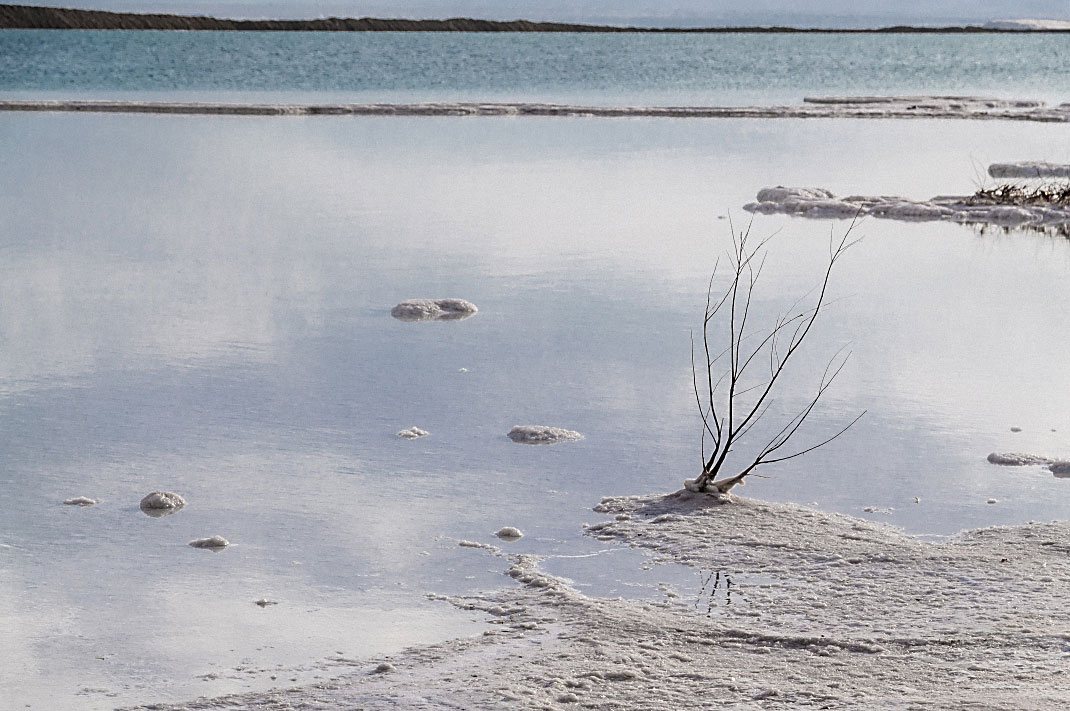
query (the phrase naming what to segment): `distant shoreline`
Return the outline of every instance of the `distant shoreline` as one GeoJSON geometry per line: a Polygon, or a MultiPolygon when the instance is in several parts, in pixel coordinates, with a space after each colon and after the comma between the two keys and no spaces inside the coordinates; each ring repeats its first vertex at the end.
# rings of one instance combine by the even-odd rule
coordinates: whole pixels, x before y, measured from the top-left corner
{"type": "Polygon", "coordinates": [[[897,26],[863,29],[837,29],[772,26],[706,27],[698,28],[674,27],[637,27],[548,22],[483,20],[469,18],[433,19],[325,18],[302,20],[244,20],[182,15],[126,13],[47,7],[0,4],[0,29],[118,30],[237,31],[386,32],[585,33],[702,34],[737,33],[792,34],[801,33],[828,34],[1070,34],[1070,29],[1002,29],[974,26],[923,27],[915,26],[897,26]]]}

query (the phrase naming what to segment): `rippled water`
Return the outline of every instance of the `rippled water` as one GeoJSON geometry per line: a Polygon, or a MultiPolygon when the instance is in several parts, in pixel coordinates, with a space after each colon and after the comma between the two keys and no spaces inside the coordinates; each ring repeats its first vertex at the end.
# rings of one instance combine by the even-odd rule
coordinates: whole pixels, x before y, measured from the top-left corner
{"type": "Polygon", "coordinates": [[[439,100],[549,101],[615,104],[723,104],[797,102],[806,94],[977,93],[1066,101],[1070,95],[1070,35],[773,35],[763,34],[649,35],[406,33],[0,31],[0,92],[18,96],[58,91],[60,96],[126,97],[132,92],[156,92],[170,97],[199,98],[224,92],[271,100],[420,101],[439,100]]]}

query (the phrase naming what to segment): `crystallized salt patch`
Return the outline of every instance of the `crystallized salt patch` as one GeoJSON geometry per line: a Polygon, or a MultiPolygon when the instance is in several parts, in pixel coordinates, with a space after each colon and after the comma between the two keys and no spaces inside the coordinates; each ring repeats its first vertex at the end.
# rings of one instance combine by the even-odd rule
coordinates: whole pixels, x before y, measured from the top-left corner
{"type": "Polygon", "coordinates": [[[575,441],[583,439],[583,435],[578,432],[554,427],[534,425],[514,426],[507,435],[513,442],[525,444],[553,444],[566,441],[575,441]]]}
{"type": "Polygon", "coordinates": [[[821,188],[776,186],[763,188],[757,193],[756,200],[743,206],[746,211],[762,214],[785,214],[810,218],[852,218],[862,215],[912,222],[935,221],[1012,226],[1053,226],[1070,224],[1070,208],[1060,204],[997,204],[987,203],[972,196],[940,196],[921,201],[895,196],[873,196],[853,195],[837,199],[830,191],[821,188]]]}
{"type": "Polygon", "coordinates": [[[451,299],[416,299],[403,301],[392,308],[391,315],[398,320],[411,322],[422,321],[462,320],[476,314],[479,309],[473,304],[465,300],[449,298],[451,299]]]}
{"type": "Polygon", "coordinates": [[[188,545],[193,548],[213,550],[217,551],[225,548],[230,545],[229,541],[221,536],[216,535],[206,538],[196,539],[189,542],[188,545]]]}
{"type": "Polygon", "coordinates": [[[498,530],[495,535],[499,538],[505,540],[516,540],[520,538],[524,535],[520,530],[514,527],[508,526],[498,530]]]}
{"type": "Polygon", "coordinates": [[[1042,456],[1023,453],[1016,453],[1012,452],[1008,453],[993,452],[986,457],[989,463],[1005,466],[1016,466],[1047,465],[1051,463],[1051,460],[1042,456]]]}

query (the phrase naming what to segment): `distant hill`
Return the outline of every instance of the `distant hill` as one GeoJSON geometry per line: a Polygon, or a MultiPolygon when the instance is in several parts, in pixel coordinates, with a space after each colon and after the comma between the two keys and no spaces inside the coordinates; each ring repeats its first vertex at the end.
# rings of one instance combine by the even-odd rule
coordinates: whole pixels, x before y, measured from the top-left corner
{"type": "Polygon", "coordinates": [[[300,31],[367,32],[371,31],[432,32],[580,32],[603,33],[639,32],[650,33],[706,33],[751,32],[786,33],[799,32],[842,33],[987,33],[1013,31],[1066,32],[1065,28],[988,26],[930,27],[896,26],[877,29],[812,29],[785,27],[647,28],[530,21],[497,21],[462,18],[431,20],[357,18],[327,18],[304,20],[241,20],[196,16],[127,13],[16,5],[0,5],[0,29],[161,30],[250,31],[300,31]]]}

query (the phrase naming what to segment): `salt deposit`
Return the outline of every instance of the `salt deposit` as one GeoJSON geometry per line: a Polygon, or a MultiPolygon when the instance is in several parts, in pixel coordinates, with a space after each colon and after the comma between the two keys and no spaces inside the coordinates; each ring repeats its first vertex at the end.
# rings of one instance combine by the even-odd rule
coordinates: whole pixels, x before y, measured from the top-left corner
{"type": "Polygon", "coordinates": [[[93,499],[88,497],[80,496],[78,497],[70,498],[63,501],[64,505],[90,506],[99,503],[99,500],[93,499]]]}
{"type": "Polygon", "coordinates": [[[420,438],[428,435],[430,433],[415,426],[414,426],[413,427],[397,432],[397,437],[410,440],[420,438]]]}
{"type": "Polygon", "coordinates": [[[154,491],[143,498],[140,502],[140,507],[143,512],[152,517],[163,517],[174,513],[183,508],[186,504],[185,499],[179,495],[172,492],[154,491]]]}
{"type": "Polygon", "coordinates": [[[983,29],[1002,30],[1031,31],[1065,31],[1070,30],[1070,21],[1043,19],[1002,19],[987,22],[983,25],[983,29]]]}
{"type": "Polygon", "coordinates": [[[416,299],[403,301],[392,308],[391,315],[396,319],[407,322],[430,321],[444,321],[463,320],[477,313],[478,309],[474,304],[462,299],[451,299],[416,299]]]}
{"type": "Polygon", "coordinates": [[[986,457],[989,463],[1005,466],[1018,466],[1047,465],[1051,463],[1051,459],[1042,456],[1023,453],[1008,453],[992,452],[986,457]]]}
{"type": "Polygon", "coordinates": [[[357,673],[313,686],[237,695],[153,709],[248,710],[264,708],[516,708],[661,709],[762,708],[1060,709],[1070,695],[1070,676],[1065,670],[1070,628],[1070,522],[968,530],[940,544],[920,540],[885,525],[793,505],[682,492],[666,495],[606,499],[595,509],[607,517],[596,534],[670,560],[737,580],[732,598],[699,604],[684,596],[655,601],[591,598],[540,569],[536,556],[514,555],[506,574],[521,584],[478,595],[440,599],[491,620],[484,635],[406,651],[390,657],[391,674],[375,674],[383,660],[368,660],[357,673]]]}
{"type": "Polygon", "coordinates": [[[988,173],[992,178],[1070,178],[1070,165],[1044,162],[1031,162],[1027,161],[1012,163],[996,163],[989,166],[988,173]]]}
{"type": "Polygon", "coordinates": [[[229,541],[221,536],[215,535],[210,537],[197,539],[189,541],[188,545],[194,548],[218,551],[223,549],[230,545],[229,541]]]}
{"type": "Polygon", "coordinates": [[[514,527],[508,526],[498,530],[495,534],[498,538],[505,540],[514,541],[522,538],[524,534],[518,529],[514,527]]]}
{"type": "Polygon", "coordinates": [[[803,105],[761,106],[599,106],[533,103],[458,102],[339,104],[295,104],[70,100],[0,100],[0,111],[138,113],[275,116],[537,116],[716,118],[811,118],[904,119],[923,118],[1070,122],[1070,104],[1049,107],[1040,101],[967,96],[831,96],[805,98],[803,105]]]}
{"type": "Polygon", "coordinates": [[[537,445],[558,443],[568,441],[575,441],[583,439],[583,435],[578,432],[554,427],[535,425],[518,426],[513,427],[506,435],[516,443],[537,445]]]}
{"type": "Polygon", "coordinates": [[[744,205],[744,209],[752,213],[769,214],[786,214],[802,217],[826,219],[831,218],[852,218],[863,215],[903,221],[946,221],[976,224],[991,224],[1007,226],[1047,226],[1070,225],[1070,207],[1051,205],[997,205],[969,196],[938,196],[926,201],[916,201],[897,196],[868,196],[854,195],[838,199],[829,191],[821,188],[776,186],[764,188],[758,192],[756,201],[744,205]]]}
{"type": "Polygon", "coordinates": [[[1053,475],[1059,478],[1066,478],[1070,477],[1070,461],[1066,460],[1058,460],[1051,462],[1048,466],[1049,470],[1053,473],[1053,475]]]}
{"type": "Polygon", "coordinates": [[[485,550],[494,553],[500,552],[498,548],[492,545],[463,539],[457,542],[460,547],[471,548],[485,550]]]}

